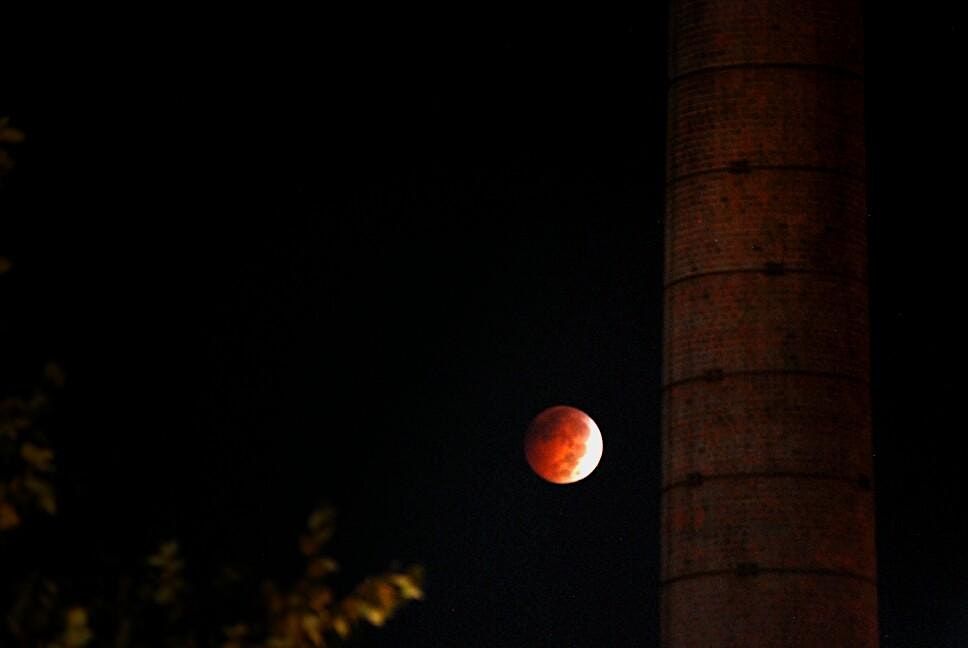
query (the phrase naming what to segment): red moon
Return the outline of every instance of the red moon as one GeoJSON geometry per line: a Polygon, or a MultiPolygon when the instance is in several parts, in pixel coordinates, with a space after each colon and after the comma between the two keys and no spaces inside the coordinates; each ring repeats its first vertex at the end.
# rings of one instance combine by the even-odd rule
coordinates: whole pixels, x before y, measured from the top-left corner
{"type": "Polygon", "coordinates": [[[603,441],[599,428],[589,416],[580,410],[569,406],[560,405],[546,409],[537,415],[528,427],[525,437],[524,446],[526,459],[535,473],[547,481],[558,484],[573,483],[586,477],[598,466],[603,450],[603,441]]]}

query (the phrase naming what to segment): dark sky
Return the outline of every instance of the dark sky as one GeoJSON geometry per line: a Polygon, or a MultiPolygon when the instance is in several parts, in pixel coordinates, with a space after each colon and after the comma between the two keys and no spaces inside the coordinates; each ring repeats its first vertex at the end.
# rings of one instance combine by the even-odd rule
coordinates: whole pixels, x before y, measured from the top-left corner
{"type": "MultiPolygon", "coordinates": [[[[382,569],[393,559],[427,565],[427,598],[366,639],[376,646],[656,646],[658,619],[659,400],[665,116],[665,17],[660,2],[636,12],[580,14],[533,22],[509,15],[350,18],[307,14],[131,15],[123,30],[104,23],[42,22],[5,54],[0,109],[29,135],[2,200],[0,252],[13,258],[17,268],[4,278],[4,384],[55,358],[67,367],[60,474],[70,486],[64,516],[84,523],[73,544],[105,561],[144,554],[160,539],[178,535],[200,565],[232,560],[283,570],[308,510],[326,498],[341,510],[335,549],[351,577],[382,569]],[[520,440],[532,415],[559,402],[581,407],[597,420],[605,438],[604,459],[593,476],[570,487],[552,487],[529,473],[520,440]]],[[[960,646],[968,639],[968,506],[961,399],[966,383],[962,206],[966,106],[961,94],[964,19],[951,8],[915,14],[878,3],[868,10],[868,86],[874,413],[882,646],[960,646]]]]}

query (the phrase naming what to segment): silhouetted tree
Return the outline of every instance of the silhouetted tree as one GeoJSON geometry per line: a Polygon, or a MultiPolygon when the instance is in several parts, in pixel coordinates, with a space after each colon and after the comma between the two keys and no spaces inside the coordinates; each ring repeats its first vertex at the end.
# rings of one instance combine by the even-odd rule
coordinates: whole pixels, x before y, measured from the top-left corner
{"type": "MultiPolygon", "coordinates": [[[[340,563],[326,550],[335,530],[335,509],[324,505],[311,512],[297,543],[304,566],[299,576],[283,584],[272,579],[255,582],[234,568],[223,566],[212,583],[190,583],[184,551],[177,539],[165,539],[142,563],[121,568],[115,580],[107,579],[85,598],[75,592],[65,595],[71,573],[48,571],[45,551],[56,551],[57,539],[48,522],[58,515],[58,486],[54,479],[57,461],[53,442],[57,427],[51,415],[56,394],[65,384],[65,371],[55,362],[45,365],[42,382],[25,393],[0,397],[0,553],[3,565],[18,567],[4,574],[0,591],[0,646],[59,648],[157,646],[243,648],[320,648],[349,639],[360,624],[382,626],[405,602],[423,598],[421,566],[395,567],[368,577],[346,591],[338,591],[332,581],[340,563]],[[199,601],[200,596],[220,599],[199,601]]],[[[0,183],[15,163],[9,147],[24,141],[24,134],[0,117],[0,183]]],[[[0,275],[6,275],[13,265],[9,258],[0,255],[0,275]]]]}

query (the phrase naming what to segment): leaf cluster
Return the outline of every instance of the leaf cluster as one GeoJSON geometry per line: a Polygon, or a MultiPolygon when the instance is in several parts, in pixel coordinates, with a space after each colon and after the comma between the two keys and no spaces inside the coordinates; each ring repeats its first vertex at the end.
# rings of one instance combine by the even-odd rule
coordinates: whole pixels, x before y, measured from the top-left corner
{"type": "Polygon", "coordinates": [[[36,388],[30,396],[14,396],[0,399],[0,531],[7,531],[19,527],[26,518],[39,513],[51,516],[56,514],[58,505],[53,478],[55,471],[54,451],[51,446],[46,427],[50,403],[49,387],[58,388],[64,383],[64,372],[56,363],[49,363],[46,369],[46,388],[36,388]]]}

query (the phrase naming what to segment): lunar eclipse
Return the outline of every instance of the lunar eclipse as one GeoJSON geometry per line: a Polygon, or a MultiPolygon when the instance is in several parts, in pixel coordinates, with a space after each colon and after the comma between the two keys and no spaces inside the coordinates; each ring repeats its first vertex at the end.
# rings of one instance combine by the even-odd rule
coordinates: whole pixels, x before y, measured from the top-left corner
{"type": "Polygon", "coordinates": [[[572,483],[587,477],[597,466],[603,453],[603,440],[597,424],[583,411],[569,406],[559,405],[544,410],[535,417],[529,426],[525,435],[524,446],[526,459],[535,473],[547,481],[558,484],[572,483]]]}

